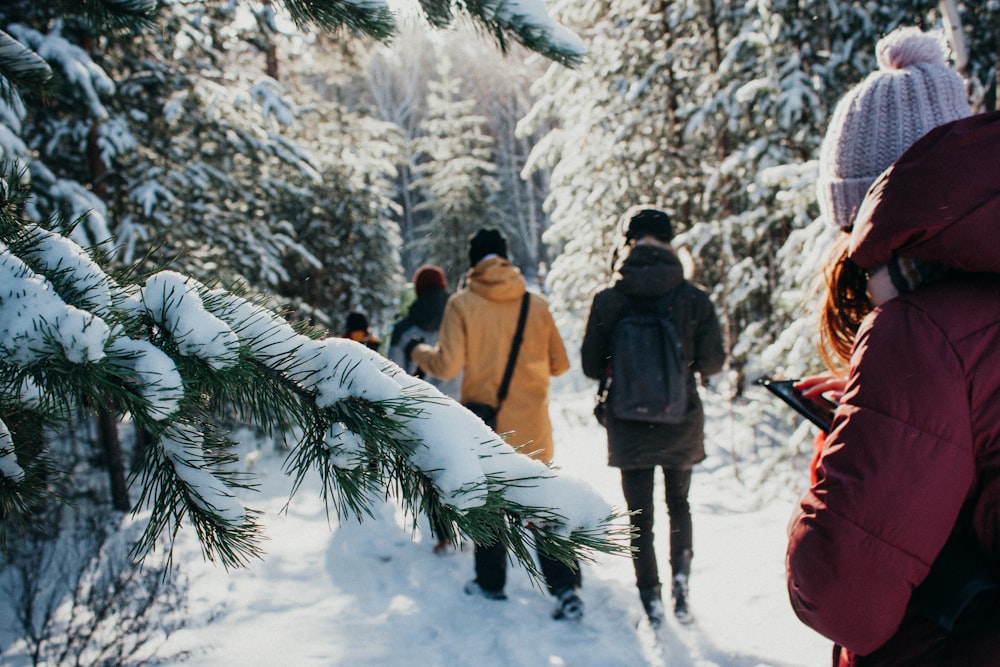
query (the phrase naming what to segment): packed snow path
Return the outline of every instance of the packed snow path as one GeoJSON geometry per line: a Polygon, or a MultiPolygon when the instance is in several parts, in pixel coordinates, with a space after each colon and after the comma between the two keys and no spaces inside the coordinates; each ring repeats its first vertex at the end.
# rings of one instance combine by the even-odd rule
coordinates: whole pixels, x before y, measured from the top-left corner
{"type": "MultiPolygon", "coordinates": [[[[451,556],[434,556],[425,521],[413,535],[409,521],[389,502],[379,508],[377,519],[331,526],[315,488],[305,484],[284,514],[289,480],[280,472],[284,456],[267,443],[251,458],[263,484],[259,492],[246,499],[249,505],[265,510],[266,558],[248,571],[229,572],[203,561],[190,534],[180,541],[176,560],[191,581],[190,626],[169,640],[163,654],[189,649],[188,665],[306,665],[346,667],[499,667],[808,666],[828,664],[830,644],[795,620],[785,594],[783,564],[786,526],[796,495],[787,475],[771,474],[745,453],[754,448],[754,425],[735,423],[726,404],[709,392],[707,399],[709,459],[696,469],[691,495],[695,532],[695,555],[691,579],[693,625],[681,626],[672,618],[655,634],[644,621],[628,559],[604,556],[583,568],[585,616],[581,623],[551,621],[551,598],[533,586],[520,565],[509,568],[506,602],[489,601],[464,595],[461,587],[474,575],[471,544],[451,556]],[[737,442],[737,467],[729,447],[737,442]]],[[[617,470],[607,467],[604,433],[591,415],[592,390],[572,379],[555,384],[551,408],[556,434],[556,463],[565,473],[587,479],[616,507],[624,507],[617,470]]],[[[658,508],[656,542],[662,570],[667,572],[667,517],[662,502],[658,508]]]]}

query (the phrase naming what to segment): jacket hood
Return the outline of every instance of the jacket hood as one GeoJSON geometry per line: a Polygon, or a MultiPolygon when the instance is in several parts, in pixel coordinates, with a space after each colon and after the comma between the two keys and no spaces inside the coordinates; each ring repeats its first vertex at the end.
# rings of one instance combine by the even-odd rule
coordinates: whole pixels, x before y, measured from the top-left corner
{"type": "Polygon", "coordinates": [[[652,245],[637,245],[632,247],[620,270],[621,277],[614,286],[632,296],[653,297],[665,294],[683,282],[683,268],[677,255],[672,250],[652,245]]]}
{"type": "Polygon", "coordinates": [[[848,257],[862,268],[870,269],[888,262],[896,255],[974,272],[1000,273],[1000,112],[990,112],[955,121],[933,129],[919,140],[876,180],[867,194],[856,217],[848,257]]]}
{"type": "Polygon", "coordinates": [[[519,269],[511,264],[508,260],[498,256],[480,262],[467,273],[469,290],[478,295],[491,301],[503,302],[520,299],[526,290],[526,283],[519,269]]]}

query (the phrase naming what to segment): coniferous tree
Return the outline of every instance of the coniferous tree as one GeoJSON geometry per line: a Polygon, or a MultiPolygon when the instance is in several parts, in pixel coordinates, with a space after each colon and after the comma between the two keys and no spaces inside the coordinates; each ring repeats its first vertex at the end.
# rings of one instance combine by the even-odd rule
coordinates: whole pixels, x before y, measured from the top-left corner
{"type": "Polygon", "coordinates": [[[450,50],[467,65],[462,68],[463,92],[475,101],[477,112],[488,119],[484,129],[493,139],[492,159],[499,190],[494,200],[495,226],[507,232],[509,253],[513,261],[530,280],[534,278],[550,264],[549,248],[542,242],[542,236],[548,226],[548,218],[543,209],[544,198],[547,188],[548,170],[541,169],[525,176],[524,167],[532,148],[544,131],[518,133],[518,124],[533,105],[532,84],[545,70],[544,63],[519,48],[504,57],[474,39],[454,40],[450,50]]]}
{"type": "Polygon", "coordinates": [[[402,144],[397,162],[395,202],[398,206],[398,220],[403,243],[401,259],[406,275],[411,275],[427,259],[416,243],[421,227],[427,222],[428,212],[418,210],[419,194],[412,186],[415,177],[412,170],[418,160],[414,152],[414,143],[426,114],[427,82],[433,74],[436,60],[434,46],[426,29],[422,26],[409,23],[392,46],[377,49],[364,69],[368,98],[378,118],[397,126],[402,144]]]}
{"type": "Polygon", "coordinates": [[[548,253],[540,238],[549,223],[542,206],[547,185],[547,170],[541,169],[526,178],[521,175],[529,153],[537,138],[534,134],[518,134],[517,124],[531,106],[531,84],[544,70],[544,64],[517,45],[504,55],[474,37],[469,29],[451,31],[443,35],[432,35],[418,26],[411,26],[391,48],[381,48],[373,56],[365,70],[368,96],[379,118],[396,124],[409,142],[409,153],[398,165],[400,225],[404,240],[403,263],[408,274],[426,261],[438,261],[424,253],[415,241],[425,235],[421,230],[431,216],[428,209],[418,207],[421,192],[411,186],[414,177],[411,171],[419,156],[411,154],[427,111],[428,82],[435,76],[438,54],[447,54],[451,61],[464,64],[452,74],[458,81],[458,95],[471,102],[471,113],[485,117],[482,131],[492,138],[491,160],[499,189],[494,199],[493,220],[487,223],[507,231],[511,258],[530,277],[548,263],[548,253]]]}
{"type": "MultiPolygon", "coordinates": [[[[594,290],[612,275],[608,255],[618,238],[615,227],[621,211],[635,202],[663,206],[674,216],[678,245],[693,255],[694,279],[708,285],[727,326],[734,390],[777,358],[793,373],[818,362],[804,335],[810,326],[802,310],[814,287],[812,278],[830,237],[822,228],[810,227],[818,212],[814,199],[815,156],[835,101],[874,68],[873,48],[877,38],[899,25],[941,26],[940,3],[925,1],[875,5],[811,2],[752,2],[739,5],[699,1],[669,3],[641,0],[593,0],[563,13],[589,44],[588,58],[575,71],[553,65],[537,86],[543,95],[522,123],[522,130],[534,130],[546,119],[554,126],[535,146],[528,168],[552,168],[547,207],[552,223],[545,240],[563,248],[547,280],[566,330],[579,324],[564,314],[585,311],[594,290]]],[[[971,87],[988,93],[995,68],[995,44],[963,20],[963,34],[978,36],[969,69],[978,73],[971,87]]],[[[960,16],[990,26],[994,9],[961,5],[960,16]]]]}
{"type": "Polygon", "coordinates": [[[416,177],[412,185],[423,197],[418,209],[428,212],[429,218],[417,242],[427,257],[440,266],[448,276],[461,276],[468,267],[467,240],[477,228],[498,226],[492,202],[499,188],[495,176],[496,166],[491,162],[492,140],[484,131],[485,117],[473,114],[475,100],[460,98],[459,82],[446,58],[441,58],[440,81],[430,81],[427,105],[427,116],[422,125],[423,134],[415,140],[415,152],[419,157],[413,171],[416,177]]]}
{"type": "MultiPolygon", "coordinates": [[[[106,406],[150,435],[148,450],[133,481],[148,522],[134,553],[146,553],[162,537],[171,538],[184,520],[194,526],[208,558],[239,567],[260,555],[257,513],[237,499],[234,492],[253,483],[230,468],[232,445],[222,427],[233,415],[262,429],[299,434],[287,461],[294,491],[312,469],[320,474],[323,496],[340,514],[363,514],[389,487],[413,512],[431,513],[475,541],[502,540],[534,572],[528,542],[533,539],[558,559],[585,556],[587,548],[616,551],[624,547],[606,541],[611,513],[602,502],[510,449],[471,414],[361,345],[294,326],[255,301],[172,270],[111,277],[104,254],[84,248],[48,227],[69,222],[30,202],[22,185],[24,170],[6,172],[0,190],[0,409],[0,530],[29,517],[38,505],[47,501],[55,463],[39,425],[63,425],[69,415],[106,406]]],[[[146,124],[175,121],[184,109],[208,116],[229,130],[224,136],[196,123],[179,137],[179,154],[199,158],[197,167],[179,178],[204,204],[198,215],[229,212],[214,193],[231,189],[226,176],[261,169],[263,178],[243,184],[281,199],[289,185],[270,188],[268,168],[294,164],[310,178],[316,166],[289,143],[241,124],[241,114],[254,102],[281,126],[289,110],[263,86],[250,101],[200,80],[148,117],[130,108],[122,117],[146,124]],[[255,155],[215,154],[221,142],[234,142],[255,155]]],[[[83,144],[58,144],[73,131],[53,131],[51,145],[33,147],[10,136],[26,121],[44,123],[26,113],[20,86],[46,67],[32,50],[33,39],[62,37],[61,30],[27,32],[2,52],[5,154],[20,158],[44,175],[44,149],[60,145],[78,166],[83,144]]],[[[326,28],[346,25],[378,37],[393,26],[385,8],[336,2],[319,3],[290,0],[287,5],[297,22],[314,21],[326,28]]],[[[80,85],[96,119],[108,111],[95,87],[112,67],[61,44],[45,52],[54,60],[68,53],[80,85]]],[[[537,27],[491,15],[498,36],[514,28],[529,31],[522,38],[543,47],[537,27]]],[[[95,36],[115,18],[129,26],[137,25],[135,16],[87,15],[81,23],[95,36]]],[[[171,72],[167,61],[144,71],[134,85],[157,85],[171,72]]],[[[233,201],[241,212],[282,226],[250,205],[266,198],[233,201]]],[[[150,9],[148,4],[85,5],[81,9],[150,9]]],[[[15,3],[1,9],[5,26],[13,14],[35,5],[15,3]]],[[[146,202],[155,207],[159,181],[150,175],[146,202]]],[[[96,153],[105,169],[125,152],[96,153]]],[[[65,128],[93,129],[93,122],[72,121],[65,128]]],[[[56,180],[41,183],[48,193],[60,191],[56,180]]],[[[36,28],[48,28],[47,17],[39,13],[36,28]]],[[[118,131],[116,140],[140,135],[118,131]]],[[[148,165],[160,154],[150,150],[148,165]]]]}
{"type": "MultiPolygon", "coordinates": [[[[704,20],[694,2],[670,3],[624,0],[613,2],[595,0],[565,11],[566,18],[589,44],[588,58],[574,71],[553,65],[537,86],[542,95],[522,124],[522,132],[533,131],[548,121],[553,128],[537,143],[529,159],[528,169],[552,168],[546,205],[552,223],[544,239],[562,249],[547,278],[556,310],[562,313],[587,312],[592,294],[611,277],[610,254],[620,239],[615,227],[622,212],[634,203],[660,206],[673,213],[679,232],[693,223],[689,212],[697,207],[699,193],[692,186],[700,167],[699,156],[688,144],[679,110],[711,67],[683,49],[703,49],[704,20]]],[[[578,333],[579,323],[562,316],[560,326],[578,333]]]]}

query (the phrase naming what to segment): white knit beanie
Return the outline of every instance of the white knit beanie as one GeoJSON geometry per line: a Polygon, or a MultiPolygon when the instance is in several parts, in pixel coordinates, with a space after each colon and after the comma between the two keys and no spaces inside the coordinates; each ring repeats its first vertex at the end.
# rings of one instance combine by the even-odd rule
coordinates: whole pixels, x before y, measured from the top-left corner
{"type": "Polygon", "coordinates": [[[845,229],[851,228],[859,205],[873,181],[919,138],[936,126],[971,115],[971,111],[962,79],[947,63],[943,34],[925,33],[914,27],[895,29],[876,44],[876,52],[879,68],[843,97],[837,106],[821,146],[817,192],[821,213],[828,222],[845,229]]]}

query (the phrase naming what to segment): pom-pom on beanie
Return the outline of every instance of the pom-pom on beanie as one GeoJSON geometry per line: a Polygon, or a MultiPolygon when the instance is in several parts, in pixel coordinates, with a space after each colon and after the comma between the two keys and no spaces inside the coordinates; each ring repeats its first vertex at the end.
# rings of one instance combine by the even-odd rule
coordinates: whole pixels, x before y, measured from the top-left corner
{"type": "Polygon", "coordinates": [[[867,191],[876,178],[918,139],[936,126],[971,115],[966,91],[962,79],[947,63],[943,35],[922,32],[916,27],[899,28],[882,38],[875,47],[879,68],[846,94],[837,105],[821,147],[817,193],[821,213],[827,221],[846,230],[851,228],[857,210],[867,191]]]}
{"type": "Polygon", "coordinates": [[[470,266],[474,266],[485,257],[492,254],[507,258],[507,245],[506,240],[502,234],[496,229],[479,229],[469,240],[469,258],[470,266]]]}
{"type": "Polygon", "coordinates": [[[418,268],[414,274],[412,281],[414,285],[415,292],[418,297],[427,292],[433,290],[447,290],[447,285],[446,278],[442,269],[435,265],[426,264],[418,268]]]}
{"type": "Polygon", "coordinates": [[[673,234],[673,229],[670,217],[662,210],[645,206],[637,206],[629,209],[624,215],[621,222],[623,232],[627,241],[631,241],[648,236],[653,237],[666,243],[672,242],[673,234]]]}

